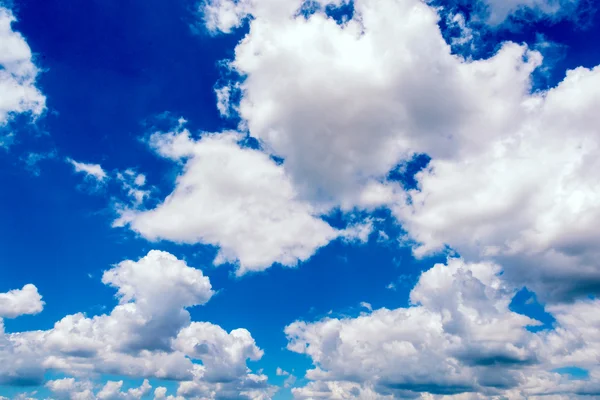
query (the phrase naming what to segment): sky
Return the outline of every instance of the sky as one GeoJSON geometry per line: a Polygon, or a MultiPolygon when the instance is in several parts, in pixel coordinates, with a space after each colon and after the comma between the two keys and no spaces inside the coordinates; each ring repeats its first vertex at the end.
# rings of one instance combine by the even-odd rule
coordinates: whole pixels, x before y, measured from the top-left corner
{"type": "Polygon", "coordinates": [[[108,400],[171,399],[424,399],[590,399],[600,397],[600,176],[600,50],[600,14],[593,0],[92,0],[83,2],[0,0],[0,289],[0,399],[108,400]]]}

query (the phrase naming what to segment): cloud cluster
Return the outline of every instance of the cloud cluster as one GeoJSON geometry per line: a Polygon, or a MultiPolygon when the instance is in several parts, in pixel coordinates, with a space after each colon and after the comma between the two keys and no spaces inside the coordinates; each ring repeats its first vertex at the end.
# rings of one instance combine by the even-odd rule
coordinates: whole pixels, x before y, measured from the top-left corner
{"type": "Polygon", "coordinates": [[[123,381],[108,381],[101,389],[94,393],[95,389],[94,385],[89,381],[78,381],[73,378],[64,378],[46,382],[46,386],[58,400],[138,400],[149,394],[151,390],[151,386],[148,380],[144,380],[141,386],[137,388],[128,389],[127,391],[122,391],[123,381]]]}
{"type": "Polygon", "coordinates": [[[260,0],[233,3],[251,17],[247,36],[237,45],[230,67],[245,79],[231,84],[227,90],[242,92],[237,109],[246,129],[268,151],[284,159],[283,168],[301,199],[322,210],[389,207],[415,244],[415,255],[420,256],[451,247],[470,260],[491,259],[504,265],[508,275],[540,292],[545,299],[560,300],[597,292],[600,287],[600,269],[595,244],[600,236],[600,181],[591,171],[596,170],[600,140],[597,114],[599,69],[576,68],[556,87],[545,92],[531,93],[531,74],[543,61],[540,53],[508,41],[490,58],[471,62],[451,53],[439,30],[437,11],[419,0],[354,1],[354,17],[341,24],[318,8],[338,3],[320,2],[309,16],[299,13],[302,1],[274,2],[260,0]],[[428,168],[416,176],[418,187],[404,192],[401,184],[388,178],[391,170],[421,153],[433,158],[428,168]]]}
{"type": "MultiPolygon", "coordinates": [[[[34,117],[40,116],[45,108],[45,97],[35,86],[37,76],[39,71],[33,62],[33,56],[30,48],[22,35],[12,30],[12,24],[16,19],[10,10],[0,5],[0,127],[5,126],[15,114],[24,113],[29,113],[34,117]]],[[[5,144],[5,140],[0,137],[0,147],[5,144]]]]}
{"type": "MultiPolygon", "coordinates": [[[[191,322],[187,308],[207,303],[214,293],[208,278],[199,270],[187,266],[185,262],[166,252],[152,251],[138,261],[124,261],[103,273],[102,282],[116,289],[119,303],[109,314],[88,317],[82,313],[66,316],[47,331],[29,331],[9,334],[1,332],[0,360],[4,360],[0,369],[0,384],[40,385],[47,371],[59,372],[81,380],[67,378],[46,383],[53,392],[65,394],[65,398],[130,399],[139,398],[151,389],[146,382],[140,389],[121,393],[122,382],[108,382],[97,394],[89,380],[98,374],[122,375],[137,378],[155,378],[181,381],[179,391],[187,398],[216,398],[225,393],[234,397],[247,398],[246,393],[272,393],[265,376],[251,373],[246,364],[247,359],[258,360],[264,355],[246,329],[237,329],[228,333],[218,326],[205,322],[191,322]],[[73,397],[75,392],[80,393],[82,397],[73,397]]],[[[21,291],[14,291],[0,295],[1,299],[10,299],[11,304],[26,304],[8,316],[39,311],[40,301],[34,286],[28,285],[21,291]],[[29,300],[25,297],[35,297],[37,302],[29,300]]]]}
{"type": "MultiPolygon", "coordinates": [[[[357,0],[352,3],[353,14],[344,19],[327,17],[326,8],[339,6],[342,1],[285,1],[209,1],[203,13],[209,30],[228,32],[248,21],[248,33],[237,46],[229,68],[243,78],[216,90],[220,93],[238,93],[240,100],[227,109],[236,111],[249,135],[257,139],[265,151],[284,160],[281,165],[297,193],[297,198],[324,212],[338,207],[347,211],[388,207],[407,233],[405,243],[411,243],[417,258],[451,248],[464,258],[445,267],[437,266],[423,276],[410,295],[415,307],[396,310],[381,309],[360,318],[294,324],[287,328],[291,350],[309,355],[318,367],[306,375],[315,382],[295,391],[298,397],[348,398],[359,396],[420,396],[424,393],[439,396],[470,393],[474,396],[514,396],[563,395],[570,398],[595,392],[593,383],[598,371],[591,366],[598,353],[596,340],[588,334],[598,328],[594,318],[584,316],[597,310],[598,302],[587,298],[600,293],[600,267],[596,243],[600,237],[600,182],[596,174],[600,142],[598,113],[600,68],[575,68],[555,87],[543,92],[532,92],[531,74],[544,63],[541,54],[525,46],[506,41],[491,58],[473,61],[452,53],[438,26],[438,11],[419,0],[357,0]],[[537,293],[557,322],[556,328],[535,334],[526,328],[537,323],[508,309],[514,293],[525,285],[537,293]],[[432,158],[428,166],[415,176],[416,188],[407,188],[389,173],[422,153],[432,158]],[[573,366],[589,369],[590,380],[578,382],[570,380],[554,370],[573,366]]],[[[490,23],[526,7],[554,16],[564,12],[577,2],[489,2],[490,23]]]]}
{"type": "Polygon", "coordinates": [[[307,372],[307,378],[316,381],[294,391],[296,398],[311,398],[321,391],[323,398],[393,398],[413,398],[425,393],[436,395],[478,394],[487,398],[506,395],[512,398],[559,394],[570,396],[599,393],[591,381],[570,381],[553,370],[575,366],[599,374],[597,364],[600,347],[596,336],[598,321],[599,301],[584,301],[548,309],[557,320],[556,329],[534,333],[526,328],[541,323],[509,310],[509,304],[515,292],[501,279],[499,267],[493,263],[469,264],[460,259],[450,259],[446,265],[439,264],[423,274],[410,295],[412,306],[393,310],[381,309],[356,318],[326,319],[312,323],[296,322],[286,328],[291,351],[308,355],[317,367],[307,372]],[[376,395],[358,394],[373,391],[376,395]],[[336,392],[349,394],[336,396],[336,392]]]}
{"type": "MultiPolygon", "coordinates": [[[[574,398],[599,395],[600,313],[600,260],[597,243],[600,239],[599,114],[600,67],[572,69],[555,88],[532,94],[531,75],[543,62],[542,56],[525,45],[507,42],[491,57],[473,62],[453,53],[440,32],[438,11],[421,0],[354,0],[352,16],[329,18],[325,9],[349,4],[343,0],[212,0],[203,2],[202,17],[211,33],[228,33],[248,22],[248,33],[237,46],[229,68],[241,78],[216,89],[221,114],[238,113],[241,131],[194,136],[181,124],[171,132],[155,132],[147,141],[157,154],[182,166],[171,193],[154,208],[145,209],[145,176],[129,170],[116,174],[116,180],[133,204],[122,208],[116,226],[127,226],[147,239],[215,245],[219,250],[215,263],[239,263],[238,274],[264,270],[276,262],[291,267],[310,258],[317,250],[338,237],[366,241],[372,228],[370,222],[337,230],[321,218],[332,210],[365,212],[386,206],[404,230],[417,258],[450,248],[462,255],[423,273],[410,294],[411,307],[373,310],[367,302],[361,305],[368,311],[355,318],[329,318],[314,322],[297,321],[285,328],[289,350],[309,356],[315,367],[307,372],[308,384],[291,391],[299,399],[484,398],[574,398]],[[511,310],[511,300],[523,285],[537,292],[556,322],[552,329],[532,330],[541,323],[511,310]],[[423,153],[432,160],[415,178],[416,188],[395,180],[391,172],[423,153]],[[587,372],[588,379],[572,379],[563,372],[575,367],[587,372]]],[[[9,333],[0,330],[0,361],[0,385],[40,385],[49,370],[70,376],[45,383],[60,399],[138,399],[151,393],[149,382],[125,391],[122,382],[108,382],[100,388],[91,382],[94,376],[107,374],[180,381],[176,397],[160,386],[153,391],[156,399],[270,398],[275,392],[261,372],[253,373],[245,364],[264,355],[246,329],[227,331],[209,322],[192,322],[187,308],[205,304],[214,293],[207,276],[168,253],[153,251],[138,261],[123,261],[104,273],[101,282],[115,289],[120,303],[107,314],[89,317],[81,313],[64,317],[51,330],[9,333]]],[[[0,8],[0,43],[9,49],[0,60],[0,85],[8,85],[9,95],[0,98],[0,125],[14,112],[42,113],[43,98],[34,85],[37,72],[23,38],[11,30],[12,15],[0,8]]],[[[34,285],[0,294],[0,319],[41,312],[44,304],[34,285]]],[[[505,1],[486,0],[492,25],[525,6],[555,16],[577,2],[505,1]]],[[[68,160],[75,170],[100,183],[109,177],[101,166],[68,160]]],[[[294,375],[278,370],[292,385],[294,375]]]]}
{"type": "Polygon", "coordinates": [[[263,1],[252,2],[250,32],[237,46],[231,68],[245,78],[242,83],[235,82],[230,90],[242,90],[239,113],[250,135],[258,139],[265,148],[285,160],[284,166],[302,197],[329,207],[368,208],[401,201],[404,196],[399,185],[386,179],[390,170],[419,152],[435,158],[459,157],[466,153],[479,152],[490,140],[514,129],[524,111],[522,102],[529,92],[530,73],[541,63],[541,56],[523,46],[508,43],[492,58],[470,63],[452,54],[438,27],[438,13],[423,2],[414,0],[376,2],[364,0],[354,2],[354,17],[342,25],[320,11],[306,17],[295,16],[302,2],[282,2],[286,7],[263,1]]]}

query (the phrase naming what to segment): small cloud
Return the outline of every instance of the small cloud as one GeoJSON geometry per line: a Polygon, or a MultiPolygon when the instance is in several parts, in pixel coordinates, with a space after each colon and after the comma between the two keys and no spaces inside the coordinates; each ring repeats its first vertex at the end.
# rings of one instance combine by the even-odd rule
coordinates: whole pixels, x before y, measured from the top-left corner
{"type": "Polygon", "coordinates": [[[390,239],[388,234],[382,230],[379,230],[378,233],[378,237],[377,241],[380,242],[386,242],[390,239]]]}
{"type": "Polygon", "coordinates": [[[526,300],[525,304],[528,305],[534,304],[536,300],[535,297],[536,296],[532,296],[530,297],[526,300]]]}
{"type": "Polygon", "coordinates": [[[145,199],[149,197],[150,191],[140,189],[146,185],[146,177],[144,174],[138,173],[133,169],[130,168],[122,172],[118,172],[116,176],[117,181],[121,184],[122,188],[132,200],[135,207],[137,207],[141,205],[145,199]]]}
{"type": "Polygon", "coordinates": [[[0,134],[0,148],[3,148],[4,150],[8,150],[10,146],[14,143],[14,138],[15,136],[13,132],[11,132],[7,134],[0,134]]]}
{"type": "Polygon", "coordinates": [[[138,174],[135,179],[134,182],[135,185],[139,187],[144,186],[146,181],[146,178],[144,174],[138,174]]]}
{"type": "Polygon", "coordinates": [[[39,176],[41,172],[39,165],[40,162],[44,160],[55,159],[58,155],[55,149],[54,151],[38,153],[32,152],[21,158],[21,160],[26,164],[26,169],[30,171],[34,176],[39,176]]]}
{"type": "Polygon", "coordinates": [[[289,388],[294,385],[297,379],[294,375],[290,375],[284,382],[283,386],[285,387],[283,388],[289,388]]]}
{"type": "Polygon", "coordinates": [[[279,376],[289,376],[290,374],[290,373],[286,371],[279,367],[277,367],[276,371],[276,375],[279,376]]]}
{"type": "Polygon", "coordinates": [[[347,242],[351,243],[358,242],[363,243],[367,243],[370,235],[373,230],[373,222],[370,218],[361,223],[355,224],[348,227],[341,231],[341,235],[343,239],[347,242]]]}
{"type": "Polygon", "coordinates": [[[365,302],[361,302],[360,305],[360,306],[369,310],[370,311],[374,310],[373,309],[370,303],[365,302]]]}
{"type": "Polygon", "coordinates": [[[400,287],[408,287],[412,284],[414,284],[414,280],[416,279],[416,276],[411,275],[407,274],[403,274],[398,277],[394,282],[389,283],[386,287],[386,289],[395,291],[400,287]]]}
{"type": "Polygon", "coordinates": [[[102,167],[98,164],[91,164],[79,162],[76,161],[71,158],[66,158],[66,162],[70,163],[73,166],[76,173],[84,173],[87,180],[88,179],[92,179],[100,183],[104,182],[108,177],[106,173],[102,167]]]}
{"type": "Polygon", "coordinates": [[[230,87],[226,86],[220,88],[214,89],[217,97],[217,107],[219,112],[221,116],[226,117],[230,116],[230,87]]]}

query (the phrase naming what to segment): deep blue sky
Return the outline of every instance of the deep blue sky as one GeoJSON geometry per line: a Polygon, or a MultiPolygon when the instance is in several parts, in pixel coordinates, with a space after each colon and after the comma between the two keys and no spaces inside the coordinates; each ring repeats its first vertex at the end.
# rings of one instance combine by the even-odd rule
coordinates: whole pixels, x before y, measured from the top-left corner
{"type": "MultiPolygon", "coordinates": [[[[37,85],[47,97],[47,114],[33,125],[21,118],[10,127],[20,133],[11,151],[0,150],[0,243],[1,293],[34,282],[47,303],[42,314],[5,321],[7,332],[48,328],[65,315],[83,311],[93,316],[115,306],[114,290],[100,283],[101,272],[123,259],[137,259],[153,248],[166,250],[202,269],[210,277],[213,287],[221,292],[206,305],[191,310],[193,319],[215,323],[227,330],[246,327],[266,354],[255,368],[263,368],[275,384],[284,380],[274,374],[278,366],[302,376],[311,361],[285,349],[284,326],[298,319],[315,320],[331,311],[356,316],[361,310],[359,302],[369,302],[376,308],[408,305],[408,294],[420,272],[445,259],[443,255],[433,259],[414,261],[409,249],[378,242],[375,234],[365,246],[351,246],[337,241],[329,245],[297,269],[276,267],[261,273],[235,279],[232,266],[215,267],[210,264],[216,250],[206,246],[180,246],[163,242],[149,243],[127,231],[110,227],[114,216],[110,207],[110,197],[119,195],[115,187],[101,193],[91,191],[63,160],[67,157],[101,165],[108,171],[133,167],[147,175],[149,182],[168,194],[177,168],[153,155],[141,140],[164,112],[175,118],[186,117],[190,130],[217,131],[235,126],[235,121],[226,121],[219,117],[213,87],[223,74],[218,61],[232,57],[235,44],[244,36],[244,28],[232,35],[212,36],[194,26],[194,1],[124,0],[67,1],[63,0],[15,0],[12,8],[19,21],[13,27],[24,35],[42,72],[37,85]],[[22,161],[31,152],[42,153],[55,151],[56,158],[39,161],[37,174],[22,161]],[[396,291],[385,288],[391,282],[398,282],[396,291]]],[[[590,67],[600,63],[600,14],[584,29],[569,21],[528,23],[512,30],[485,31],[486,48],[493,50],[502,40],[511,39],[535,46],[540,34],[557,45],[548,57],[556,57],[549,75],[537,81],[540,89],[559,82],[568,68],[581,65],[590,67]]],[[[518,311],[543,319],[543,306],[527,307],[524,298],[515,300],[518,311]]],[[[378,228],[397,234],[398,228],[388,219],[378,228]]],[[[10,395],[12,389],[0,388],[10,395]]],[[[281,399],[290,395],[284,390],[281,399]]]]}

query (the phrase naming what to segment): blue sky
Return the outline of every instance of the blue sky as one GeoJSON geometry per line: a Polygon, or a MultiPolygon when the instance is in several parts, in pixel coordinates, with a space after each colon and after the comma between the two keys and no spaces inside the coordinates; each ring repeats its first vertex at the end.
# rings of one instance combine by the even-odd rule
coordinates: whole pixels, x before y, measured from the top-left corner
{"type": "Polygon", "coordinates": [[[205,399],[580,398],[599,396],[600,269],[597,246],[600,235],[600,182],[594,172],[599,159],[600,54],[595,43],[600,36],[600,17],[593,2],[582,0],[460,0],[423,2],[419,0],[301,1],[248,0],[85,2],[0,0],[0,177],[4,193],[0,200],[0,322],[0,398],[71,399],[205,399]]]}

